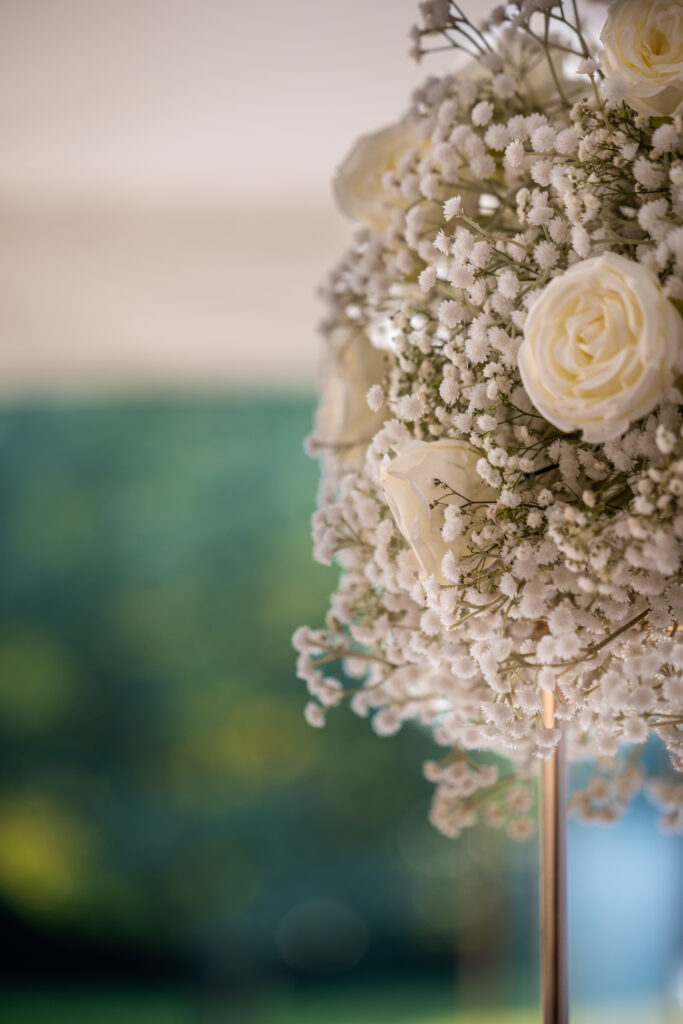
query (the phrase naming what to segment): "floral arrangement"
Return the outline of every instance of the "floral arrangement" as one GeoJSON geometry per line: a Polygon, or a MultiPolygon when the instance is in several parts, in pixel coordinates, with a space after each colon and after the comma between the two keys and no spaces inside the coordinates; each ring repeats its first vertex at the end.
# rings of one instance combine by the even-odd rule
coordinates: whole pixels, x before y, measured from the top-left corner
{"type": "Polygon", "coordinates": [[[323,629],[300,628],[295,635],[299,672],[312,694],[305,716],[315,726],[344,699],[383,736],[412,719],[429,729],[446,753],[423,767],[436,788],[430,817],[451,837],[481,819],[521,839],[533,833],[529,780],[566,733],[570,757],[595,763],[595,775],[571,802],[583,817],[612,821],[642,787],[660,804],[667,826],[683,829],[683,787],[666,764],[658,776],[645,775],[639,754],[652,733],[664,742],[672,769],[683,771],[683,82],[683,0],[615,0],[608,12],[598,46],[585,36],[575,3],[533,0],[502,5],[477,27],[450,0],[426,0],[412,35],[414,56],[445,47],[467,62],[450,76],[427,78],[399,123],[357,141],[334,180],[338,203],[359,225],[351,246],[327,281],[321,399],[308,450],[322,458],[322,483],[313,525],[316,558],[343,570],[323,629]],[[555,695],[555,727],[543,726],[543,692],[555,695]]]}

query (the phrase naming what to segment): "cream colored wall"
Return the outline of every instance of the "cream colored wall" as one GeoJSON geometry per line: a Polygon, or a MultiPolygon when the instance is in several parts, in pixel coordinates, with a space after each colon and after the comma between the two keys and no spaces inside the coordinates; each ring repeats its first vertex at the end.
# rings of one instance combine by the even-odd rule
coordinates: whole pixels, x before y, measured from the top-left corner
{"type": "MultiPolygon", "coordinates": [[[[2,4],[0,44],[0,393],[146,388],[163,386],[308,385],[313,379],[316,356],[314,285],[340,252],[349,229],[332,208],[328,180],[354,136],[397,117],[412,87],[427,73],[444,67],[434,58],[419,68],[407,56],[407,32],[415,18],[415,0],[114,0],[25,0],[2,4]]],[[[472,0],[462,5],[482,16],[494,4],[489,0],[472,0]]]]}

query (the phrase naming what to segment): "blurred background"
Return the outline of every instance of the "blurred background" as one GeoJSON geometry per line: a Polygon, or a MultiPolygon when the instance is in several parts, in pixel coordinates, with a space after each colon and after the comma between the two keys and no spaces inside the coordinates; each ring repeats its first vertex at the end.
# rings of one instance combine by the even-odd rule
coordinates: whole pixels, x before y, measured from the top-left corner
{"type": "MultiPolygon", "coordinates": [[[[0,940],[0,1018],[10,1024],[218,1024],[229,1021],[259,1024],[524,1024],[538,1020],[536,844],[516,844],[483,826],[453,843],[433,832],[426,819],[430,793],[419,766],[434,748],[417,727],[384,741],[344,709],[320,733],[303,723],[304,688],[294,677],[290,634],[300,623],[320,624],[337,574],[311,562],[308,521],[314,505],[318,469],[301,451],[313,412],[318,308],[312,291],[351,233],[332,207],[328,179],[353,137],[397,118],[417,81],[446,65],[414,66],[406,54],[414,0],[242,3],[219,0],[6,0],[0,6],[0,940]]],[[[641,802],[611,830],[572,825],[570,840],[572,985],[577,1024],[668,1024],[683,1019],[682,841],[657,832],[654,813],[641,802]]]]}

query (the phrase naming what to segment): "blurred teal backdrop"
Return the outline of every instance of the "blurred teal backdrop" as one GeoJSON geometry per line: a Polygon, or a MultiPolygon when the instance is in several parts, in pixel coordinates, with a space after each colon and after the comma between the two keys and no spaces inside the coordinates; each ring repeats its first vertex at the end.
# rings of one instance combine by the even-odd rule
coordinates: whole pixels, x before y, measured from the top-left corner
{"type": "MultiPolygon", "coordinates": [[[[310,398],[240,397],[17,406],[0,414],[0,915],[4,952],[0,1017],[11,1022],[159,1021],[362,1022],[532,1021],[536,994],[536,850],[481,827],[453,843],[434,833],[426,819],[430,790],[419,766],[434,750],[417,727],[383,741],[344,708],[331,716],[325,731],[311,730],[301,717],[306,694],[294,674],[290,636],[296,625],[321,622],[336,574],[312,563],[308,525],[317,487],[317,468],[301,451],[313,412],[310,398]]],[[[574,827],[571,836],[573,985],[583,1020],[657,1023],[679,1019],[681,944],[681,842],[658,834],[652,813],[640,805],[612,832],[574,827]]]]}

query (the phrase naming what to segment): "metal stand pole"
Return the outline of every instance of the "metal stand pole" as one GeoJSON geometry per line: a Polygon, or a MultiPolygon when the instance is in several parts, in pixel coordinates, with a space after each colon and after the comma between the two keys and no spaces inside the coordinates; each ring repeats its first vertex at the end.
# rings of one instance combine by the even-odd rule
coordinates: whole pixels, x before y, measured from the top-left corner
{"type": "MultiPolygon", "coordinates": [[[[563,734],[558,750],[551,759],[543,762],[541,784],[540,861],[541,975],[543,1024],[568,1024],[567,911],[566,830],[567,784],[565,738],[563,734]]],[[[544,723],[546,727],[555,727],[555,701],[552,694],[544,693],[544,723]]]]}

